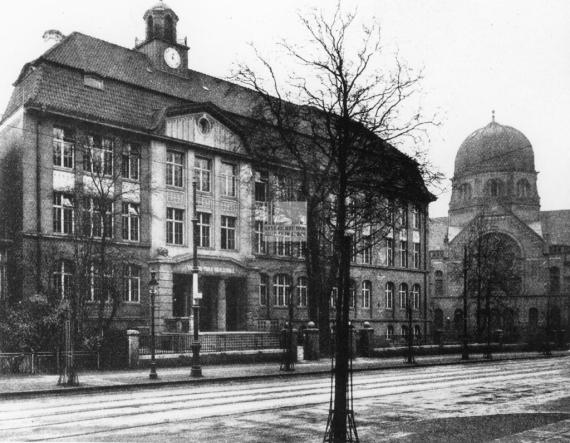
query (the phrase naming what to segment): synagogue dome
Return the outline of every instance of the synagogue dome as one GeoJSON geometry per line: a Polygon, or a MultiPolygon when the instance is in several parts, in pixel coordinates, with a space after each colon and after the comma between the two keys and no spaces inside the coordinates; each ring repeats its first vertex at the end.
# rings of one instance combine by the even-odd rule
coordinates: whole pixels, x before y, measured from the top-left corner
{"type": "Polygon", "coordinates": [[[493,116],[493,121],[484,127],[476,130],[465,139],[458,150],[455,160],[455,170],[454,174],[456,178],[467,175],[481,173],[506,171],[535,172],[533,149],[529,140],[523,133],[512,127],[496,123],[493,116]]]}

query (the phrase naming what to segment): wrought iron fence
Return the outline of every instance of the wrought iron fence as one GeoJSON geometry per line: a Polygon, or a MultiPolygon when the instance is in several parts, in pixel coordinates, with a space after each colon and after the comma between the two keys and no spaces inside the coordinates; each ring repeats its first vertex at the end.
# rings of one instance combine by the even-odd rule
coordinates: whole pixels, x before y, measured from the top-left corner
{"type": "MultiPolygon", "coordinates": [[[[276,349],[280,348],[280,338],[279,333],[267,332],[200,332],[201,353],[229,352],[230,351],[252,351],[266,349],[276,349]]],[[[193,340],[192,334],[176,333],[163,333],[155,336],[155,354],[192,353],[191,345],[193,340]]],[[[141,335],[139,345],[139,355],[150,355],[151,335],[141,335]]]]}
{"type": "MultiPolygon", "coordinates": [[[[64,352],[45,352],[27,353],[0,353],[0,374],[35,374],[40,373],[57,374],[62,366],[65,356],[64,352]]],[[[94,369],[99,369],[101,363],[99,354],[95,352],[75,351],[73,355],[75,365],[77,370],[94,369]]]]}

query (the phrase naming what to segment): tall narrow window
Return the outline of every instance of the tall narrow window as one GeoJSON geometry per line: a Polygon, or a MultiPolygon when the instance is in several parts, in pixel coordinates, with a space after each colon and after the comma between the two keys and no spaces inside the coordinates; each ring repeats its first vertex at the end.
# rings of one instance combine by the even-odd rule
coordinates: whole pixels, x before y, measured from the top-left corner
{"type": "Polygon", "coordinates": [[[434,281],[435,285],[434,289],[435,295],[439,297],[443,296],[443,272],[440,270],[436,270],[434,274],[434,281]]]}
{"type": "Polygon", "coordinates": [[[404,268],[408,267],[408,242],[401,239],[400,244],[400,251],[401,267],[405,267],[404,268]]]}
{"type": "Polygon", "coordinates": [[[400,226],[402,230],[406,230],[408,227],[408,216],[407,205],[404,205],[400,210],[400,218],[401,226],[400,226]]]}
{"type": "Polygon", "coordinates": [[[413,206],[412,213],[412,225],[415,230],[419,230],[421,226],[421,217],[419,208],[417,206],[413,206]]]}
{"type": "Polygon", "coordinates": [[[413,245],[414,248],[413,253],[413,260],[414,268],[416,269],[420,269],[421,265],[421,244],[418,242],[414,242],[413,245]]]}
{"type": "Polygon", "coordinates": [[[62,260],[57,263],[52,277],[53,279],[53,286],[54,292],[56,296],[62,299],[70,298],[72,289],[73,267],[71,263],[65,260],[62,260]]]}
{"type": "Polygon", "coordinates": [[[184,156],[182,153],[170,150],[167,151],[166,168],[166,185],[176,187],[183,187],[184,167],[184,156]]]}
{"type": "Polygon", "coordinates": [[[53,165],[59,167],[72,169],[74,166],[74,144],[72,131],[66,128],[54,127],[53,130],[53,165]]]}
{"type": "Polygon", "coordinates": [[[198,239],[198,246],[201,247],[206,248],[210,247],[210,220],[211,216],[209,213],[199,212],[197,213],[198,239]]]}
{"type": "Polygon", "coordinates": [[[124,269],[124,285],[123,300],[127,302],[140,302],[140,267],[133,265],[127,265],[124,269]]]}
{"type": "Polygon", "coordinates": [[[402,283],[399,287],[399,307],[404,310],[407,306],[408,300],[408,287],[406,283],[402,283]]]}
{"type": "Polygon", "coordinates": [[[55,233],[66,234],[73,234],[74,216],[74,212],[73,197],[67,194],[55,192],[53,196],[53,230],[55,233]]]}
{"type": "Polygon", "coordinates": [[[393,309],[394,293],[394,284],[391,282],[387,282],[385,288],[386,309],[393,309]]]}
{"type": "Polygon", "coordinates": [[[556,267],[552,267],[549,269],[550,281],[550,290],[551,294],[559,294],[560,292],[560,268],[556,267]]]}
{"type": "Polygon", "coordinates": [[[236,242],[235,244],[236,236],[236,218],[228,216],[221,216],[221,249],[230,250],[236,249],[236,242]]]}
{"type": "Polygon", "coordinates": [[[275,306],[288,306],[288,301],[290,288],[289,281],[289,276],[285,274],[278,274],[274,276],[273,283],[273,288],[274,302],[275,306]]]}
{"type": "Polygon", "coordinates": [[[140,173],[140,154],[141,156],[140,145],[130,143],[125,146],[123,153],[122,160],[122,177],[131,180],[138,181],[140,173]]]}
{"type": "Polygon", "coordinates": [[[371,282],[367,280],[366,280],[362,282],[362,290],[361,288],[362,296],[362,308],[370,308],[371,304],[371,282]]]}
{"type": "Polygon", "coordinates": [[[134,241],[139,241],[140,221],[140,210],[138,204],[130,203],[122,203],[122,236],[123,240],[134,241]]]}
{"type": "Polygon", "coordinates": [[[416,311],[420,309],[421,299],[421,288],[419,284],[414,284],[412,287],[412,291],[413,307],[416,311]]]}
{"type": "Polygon", "coordinates": [[[172,208],[167,208],[166,227],[166,242],[169,244],[182,245],[184,241],[184,210],[172,208]]]}
{"type": "Polygon", "coordinates": [[[211,192],[211,160],[205,158],[199,157],[195,157],[194,168],[194,172],[195,178],[197,185],[197,190],[203,192],[211,192]]]}
{"type": "Polygon", "coordinates": [[[259,293],[259,304],[263,306],[267,305],[268,301],[267,297],[268,293],[267,294],[268,288],[268,276],[265,274],[260,274],[259,293]]]}
{"type": "Polygon", "coordinates": [[[369,236],[363,236],[362,239],[362,248],[361,255],[362,263],[365,264],[371,264],[372,258],[372,244],[371,237],[369,236]]]}
{"type": "Polygon", "coordinates": [[[393,339],[394,333],[394,329],[393,325],[388,325],[387,327],[386,334],[386,338],[389,340],[393,339]]]}
{"type": "Polygon", "coordinates": [[[264,222],[262,221],[256,220],[254,224],[254,239],[253,252],[256,254],[265,254],[266,250],[266,244],[263,231],[264,227],[264,222]]]}
{"type": "Polygon", "coordinates": [[[267,200],[268,173],[267,171],[255,171],[255,202],[266,202],[267,200]]]}
{"type": "Polygon", "coordinates": [[[299,277],[297,281],[297,301],[298,307],[306,307],[308,304],[308,293],[307,278],[305,277],[299,277]]]}
{"type": "Polygon", "coordinates": [[[349,305],[352,309],[356,307],[356,282],[352,279],[350,279],[349,284],[349,305]]]}
{"type": "Polygon", "coordinates": [[[275,243],[275,254],[279,256],[290,256],[292,252],[292,240],[290,236],[286,235],[277,235],[275,243]]]}
{"type": "Polygon", "coordinates": [[[83,200],[83,217],[82,222],[83,234],[88,237],[107,238],[111,238],[113,234],[112,230],[113,226],[113,216],[112,203],[88,197],[84,197],[83,200]]]}
{"type": "Polygon", "coordinates": [[[338,289],[337,287],[333,287],[331,290],[330,299],[330,306],[332,309],[336,308],[337,301],[338,297],[338,289]]]}
{"type": "Polygon", "coordinates": [[[387,266],[394,266],[394,240],[391,238],[387,238],[386,241],[386,262],[387,266]]]}
{"type": "Polygon", "coordinates": [[[221,192],[222,196],[231,197],[236,197],[237,168],[235,164],[230,163],[222,162],[221,167],[221,173],[220,177],[221,183],[221,192]]]}

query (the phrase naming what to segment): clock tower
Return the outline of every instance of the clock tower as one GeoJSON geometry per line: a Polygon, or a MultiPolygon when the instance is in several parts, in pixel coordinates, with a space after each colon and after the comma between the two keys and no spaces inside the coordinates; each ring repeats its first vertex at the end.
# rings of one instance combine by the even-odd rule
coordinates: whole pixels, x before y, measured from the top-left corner
{"type": "Polygon", "coordinates": [[[177,40],[177,29],[178,17],[174,11],[161,0],[151,8],[145,12],[143,18],[146,24],[146,36],[144,42],[137,44],[135,49],[146,54],[156,68],[169,72],[183,74],[188,68],[188,47],[186,44],[186,38],[182,41],[177,40]]]}

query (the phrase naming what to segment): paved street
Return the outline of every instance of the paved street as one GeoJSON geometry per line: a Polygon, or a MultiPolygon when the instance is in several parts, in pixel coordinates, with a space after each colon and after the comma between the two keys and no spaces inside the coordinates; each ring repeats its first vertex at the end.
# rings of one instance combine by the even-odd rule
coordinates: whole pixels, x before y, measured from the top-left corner
{"type": "MultiPolygon", "coordinates": [[[[322,375],[285,380],[277,378],[253,381],[144,389],[122,392],[40,397],[35,399],[5,400],[0,403],[0,433],[2,440],[123,441],[204,441],[219,442],[321,441],[328,412],[330,380],[322,375]]],[[[359,434],[363,442],[388,440],[409,441],[479,441],[511,436],[527,430],[570,418],[569,357],[564,358],[498,362],[489,364],[443,366],[362,372],[354,375],[354,405],[359,434]]]]}

